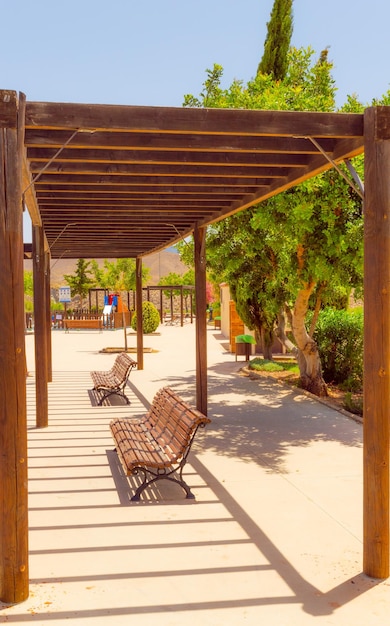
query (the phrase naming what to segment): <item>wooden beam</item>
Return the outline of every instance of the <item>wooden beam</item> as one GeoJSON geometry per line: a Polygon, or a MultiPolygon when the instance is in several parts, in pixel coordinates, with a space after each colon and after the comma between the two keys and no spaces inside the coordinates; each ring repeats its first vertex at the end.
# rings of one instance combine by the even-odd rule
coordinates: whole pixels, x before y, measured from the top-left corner
{"type": "MultiPolygon", "coordinates": [[[[153,133],[131,132],[110,132],[110,130],[88,134],[84,133],[77,133],[68,145],[73,149],[86,149],[115,150],[111,160],[116,161],[116,151],[128,148],[143,150],[146,155],[153,151],[161,151],[208,152],[212,155],[219,152],[229,157],[229,153],[243,153],[252,152],[258,155],[265,154],[288,154],[313,155],[317,154],[317,149],[307,137],[292,137],[290,133],[286,135],[276,136],[259,135],[254,131],[248,134],[229,134],[215,134],[211,128],[209,133],[201,134],[196,134],[196,127],[184,134],[158,132],[153,133]]],[[[54,154],[67,142],[72,134],[72,130],[51,130],[34,127],[26,131],[26,145],[29,153],[30,148],[50,149],[54,154]]],[[[309,123],[305,135],[309,135],[319,140],[323,149],[332,154],[339,140],[330,134],[326,137],[319,137],[315,132],[308,133],[309,123]]],[[[345,136],[350,139],[355,137],[353,131],[345,136]]],[[[363,134],[358,134],[358,142],[362,143],[363,134]]]]}
{"type": "MultiPolygon", "coordinates": [[[[154,194],[195,194],[197,198],[202,195],[211,196],[221,193],[222,199],[225,194],[232,194],[238,197],[255,193],[259,186],[256,182],[239,179],[229,179],[228,183],[213,179],[195,180],[189,182],[176,180],[160,181],[157,178],[154,182],[146,179],[135,182],[131,179],[124,183],[116,181],[104,181],[99,184],[96,180],[88,182],[64,180],[51,181],[50,183],[36,186],[37,198],[48,197],[53,200],[64,198],[69,194],[86,194],[91,193],[91,196],[108,193],[120,199],[126,192],[147,195],[152,198],[154,194]],[[61,194],[56,196],[56,188],[61,194]]],[[[115,198],[113,198],[113,206],[115,206],[115,198]]]]}
{"type": "Polygon", "coordinates": [[[137,370],[144,370],[143,345],[143,323],[142,300],[142,258],[138,257],[136,259],[136,305],[137,327],[137,370]]]}
{"type": "Polygon", "coordinates": [[[5,93],[15,93],[0,91],[0,100],[0,220],[0,316],[2,328],[0,335],[0,392],[1,402],[0,427],[0,600],[5,603],[16,603],[26,600],[29,594],[28,583],[28,529],[27,462],[26,382],[23,258],[22,205],[22,158],[24,127],[24,95],[18,100],[14,97],[4,105],[5,93]],[[4,128],[5,123],[10,123],[11,128],[4,128]]]}
{"type": "MultiPolygon", "coordinates": [[[[22,168],[22,194],[23,202],[27,208],[33,226],[42,226],[42,222],[34,187],[32,177],[26,157],[24,152],[22,168]]],[[[49,246],[45,236],[44,237],[44,250],[49,251],[49,246]]]]}
{"type": "Polygon", "coordinates": [[[111,197],[112,200],[148,193],[152,198],[155,193],[157,196],[177,194],[199,197],[202,195],[210,195],[218,193],[223,197],[226,195],[232,195],[237,196],[247,193],[252,193],[256,191],[256,185],[249,184],[242,188],[228,185],[214,186],[209,184],[204,186],[198,185],[194,187],[183,184],[175,186],[171,185],[157,185],[153,187],[146,182],[134,184],[130,181],[128,185],[118,186],[105,185],[103,182],[99,185],[80,185],[74,188],[68,184],[59,184],[55,186],[49,184],[36,187],[36,193],[39,201],[46,198],[51,199],[86,197],[111,197]]]}
{"type": "MultiPolygon", "coordinates": [[[[267,178],[278,178],[285,177],[289,172],[289,168],[285,166],[272,167],[259,164],[254,165],[240,164],[189,164],[185,163],[173,164],[118,163],[113,160],[109,163],[85,162],[61,162],[56,160],[45,168],[44,180],[50,180],[50,175],[60,174],[65,176],[72,175],[96,175],[103,176],[107,175],[122,176],[163,176],[206,177],[224,177],[267,178]]],[[[30,162],[31,173],[38,173],[42,166],[40,162],[30,162]]]]}
{"type": "Polygon", "coordinates": [[[45,279],[45,264],[44,235],[42,227],[38,226],[33,226],[32,230],[33,240],[33,269],[34,291],[34,326],[35,348],[36,382],[36,424],[38,428],[48,427],[48,376],[47,353],[47,332],[46,323],[47,319],[46,302],[46,295],[47,291],[45,279]]]}
{"type": "MultiPolygon", "coordinates": [[[[117,149],[113,155],[112,150],[94,148],[74,149],[66,148],[54,162],[69,163],[112,163],[113,159],[117,163],[130,164],[134,163],[153,164],[163,163],[172,165],[185,163],[197,165],[228,165],[232,164],[247,165],[290,166],[294,167],[303,166],[307,163],[309,157],[305,154],[269,153],[239,150],[226,152],[214,151],[192,151],[167,150],[117,149]]],[[[52,147],[42,148],[30,147],[28,151],[30,163],[41,163],[41,167],[56,153],[52,147]]],[[[315,154],[315,150],[311,148],[310,153],[315,154]]]]}
{"type": "Polygon", "coordinates": [[[23,198],[29,213],[31,219],[32,225],[36,225],[41,226],[42,224],[37,201],[34,187],[32,181],[32,177],[27,160],[24,157],[23,162],[23,198]]]}
{"type": "Polygon", "coordinates": [[[390,189],[389,185],[390,171],[390,136],[386,130],[390,125],[390,107],[386,107],[386,125],[378,125],[378,116],[383,120],[383,108],[367,108],[364,118],[365,139],[365,229],[364,303],[364,418],[363,422],[364,442],[363,456],[364,468],[363,551],[363,569],[367,575],[376,578],[387,578],[390,573],[389,537],[390,529],[389,459],[390,441],[390,189]]]}
{"type": "Polygon", "coordinates": [[[61,209],[67,209],[76,213],[83,210],[86,207],[85,215],[81,214],[82,219],[90,219],[95,214],[87,209],[99,209],[107,214],[107,208],[111,211],[116,212],[125,217],[129,212],[123,210],[129,208],[136,212],[135,217],[137,217],[139,209],[143,213],[149,213],[156,212],[163,217],[166,213],[177,212],[181,214],[186,213],[207,211],[207,209],[215,210],[221,207],[227,207],[231,206],[231,200],[217,197],[203,198],[196,199],[175,197],[159,199],[160,198],[151,198],[145,197],[123,200],[119,198],[115,200],[115,204],[111,200],[98,199],[70,200],[64,199],[41,202],[42,212],[47,216],[47,212],[58,207],[60,215],[54,218],[61,217],[61,209]]]}
{"type": "Polygon", "coordinates": [[[197,134],[207,133],[233,135],[270,135],[331,137],[336,136],[363,137],[363,116],[359,114],[345,114],[313,112],[221,109],[187,108],[183,107],[159,107],[104,105],[69,103],[28,102],[26,114],[26,126],[33,127],[41,126],[47,129],[78,129],[96,131],[107,129],[118,131],[122,130],[129,131],[187,133],[191,131],[197,134]]]}
{"type": "MultiPolygon", "coordinates": [[[[136,175],[126,176],[122,174],[115,175],[110,172],[103,176],[99,175],[77,173],[73,175],[57,173],[48,174],[44,173],[35,186],[37,191],[51,185],[71,185],[77,188],[86,185],[109,185],[120,190],[120,186],[127,186],[131,184],[138,185],[144,185],[153,187],[162,185],[167,186],[171,185],[179,187],[181,185],[186,186],[190,186],[196,190],[196,186],[241,186],[245,187],[250,186],[265,186],[275,180],[268,177],[264,178],[260,176],[256,177],[235,176],[226,174],[225,176],[212,176],[211,173],[207,176],[183,176],[163,175],[159,176],[151,175],[136,175]]],[[[318,168],[318,172],[323,171],[325,164],[324,159],[322,156],[322,167],[318,168]]],[[[294,176],[299,176],[296,172],[294,167],[294,176]]],[[[326,166],[329,170],[330,165],[327,162],[326,166]]]]}
{"type": "Polygon", "coordinates": [[[196,227],[194,231],[194,251],[195,273],[196,313],[196,408],[207,416],[207,336],[206,309],[207,305],[206,298],[206,268],[205,245],[206,228],[202,228],[196,227]]]}

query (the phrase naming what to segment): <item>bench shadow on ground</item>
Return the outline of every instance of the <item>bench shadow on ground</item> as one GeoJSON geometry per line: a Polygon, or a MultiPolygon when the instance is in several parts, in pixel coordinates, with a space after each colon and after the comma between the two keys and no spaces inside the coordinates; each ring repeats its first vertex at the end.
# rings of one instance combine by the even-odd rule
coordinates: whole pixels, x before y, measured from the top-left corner
{"type": "Polygon", "coordinates": [[[88,389],[88,394],[92,407],[105,406],[131,406],[131,402],[130,397],[128,403],[126,399],[122,394],[112,394],[104,399],[100,405],[99,403],[104,396],[103,392],[92,389],[88,389]]]}

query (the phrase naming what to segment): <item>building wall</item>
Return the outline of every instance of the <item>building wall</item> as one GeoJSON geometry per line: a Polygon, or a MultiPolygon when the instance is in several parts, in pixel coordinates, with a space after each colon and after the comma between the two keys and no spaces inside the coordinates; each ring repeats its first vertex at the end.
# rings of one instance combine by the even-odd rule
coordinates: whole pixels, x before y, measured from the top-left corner
{"type": "MultiPolygon", "coordinates": [[[[235,352],[235,344],[234,340],[236,335],[243,334],[249,334],[254,336],[254,331],[249,330],[243,323],[244,322],[239,323],[239,317],[235,310],[234,303],[231,298],[229,285],[223,282],[220,286],[221,318],[221,332],[223,336],[229,339],[231,352],[235,352]],[[232,319],[231,311],[233,307],[234,311],[234,319],[232,319]]],[[[254,344],[252,347],[252,354],[255,350],[254,344]]]]}

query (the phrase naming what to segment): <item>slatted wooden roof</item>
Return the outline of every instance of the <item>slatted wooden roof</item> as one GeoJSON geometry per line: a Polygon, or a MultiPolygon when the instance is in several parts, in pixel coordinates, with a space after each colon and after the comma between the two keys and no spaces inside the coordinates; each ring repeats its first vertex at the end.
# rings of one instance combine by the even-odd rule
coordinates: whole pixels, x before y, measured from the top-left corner
{"type": "Polygon", "coordinates": [[[172,108],[27,102],[26,111],[24,197],[34,223],[42,223],[53,258],[138,257],[163,249],[191,233],[196,225],[206,225],[276,194],[332,166],[363,151],[363,115],[302,112],[172,108]]]}

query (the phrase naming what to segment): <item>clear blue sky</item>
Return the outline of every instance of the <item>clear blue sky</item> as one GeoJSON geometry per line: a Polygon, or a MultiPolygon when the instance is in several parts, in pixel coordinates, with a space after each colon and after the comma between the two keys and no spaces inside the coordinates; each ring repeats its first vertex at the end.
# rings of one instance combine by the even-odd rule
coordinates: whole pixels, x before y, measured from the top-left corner
{"type": "MultiPolygon", "coordinates": [[[[254,76],[261,57],[273,0],[64,0],[0,0],[1,31],[0,88],[24,92],[28,100],[164,106],[181,106],[186,93],[199,94],[206,76],[205,70],[217,63],[224,67],[224,87],[230,85],[233,79],[249,80],[254,76]]],[[[292,44],[298,47],[312,46],[318,56],[323,48],[330,47],[329,58],[334,64],[333,76],[338,87],[337,104],[342,106],[348,94],[356,93],[364,104],[370,104],[373,98],[382,96],[390,87],[390,2],[386,0],[294,0],[294,28],[292,44]]]]}
{"type": "MultiPolygon", "coordinates": [[[[253,77],[261,57],[273,0],[63,0],[0,0],[1,32],[0,87],[25,92],[27,100],[174,106],[181,106],[184,93],[199,94],[206,70],[216,62],[224,66],[226,87],[236,78],[246,81],[253,77]]],[[[294,0],[294,30],[292,44],[298,47],[312,46],[318,55],[325,46],[330,46],[330,58],[335,64],[333,75],[338,87],[338,105],[345,101],[346,94],[356,92],[365,104],[385,93],[390,86],[390,2],[386,0],[294,0]]]]}

